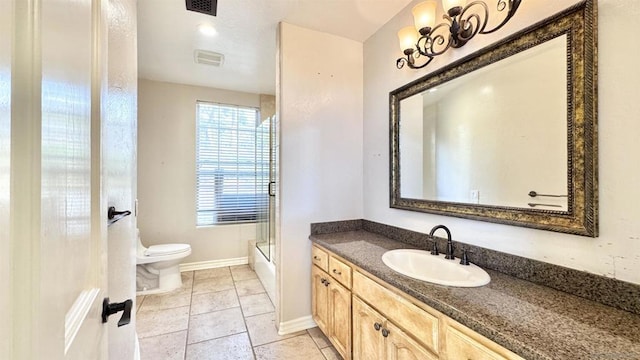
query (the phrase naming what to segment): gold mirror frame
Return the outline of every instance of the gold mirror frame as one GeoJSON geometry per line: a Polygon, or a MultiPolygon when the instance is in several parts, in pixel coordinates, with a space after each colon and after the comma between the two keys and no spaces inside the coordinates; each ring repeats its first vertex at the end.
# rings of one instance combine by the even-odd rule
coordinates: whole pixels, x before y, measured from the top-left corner
{"type": "Polygon", "coordinates": [[[390,207],[400,209],[430,213],[580,235],[598,237],[597,108],[597,9],[596,0],[586,0],[527,28],[501,41],[395,90],[390,93],[390,207]],[[399,148],[400,120],[400,101],[404,99],[535,46],[561,35],[567,35],[567,166],[568,211],[544,210],[402,198],[400,190],[400,152],[399,148]]]}

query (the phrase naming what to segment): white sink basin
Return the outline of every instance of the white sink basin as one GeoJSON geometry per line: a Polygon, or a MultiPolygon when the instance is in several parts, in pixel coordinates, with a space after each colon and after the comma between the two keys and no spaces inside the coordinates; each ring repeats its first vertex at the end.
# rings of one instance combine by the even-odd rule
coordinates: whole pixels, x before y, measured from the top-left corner
{"type": "Polygon", "coordinates": [[[420,280],[442,285],[458,287],[477,287],[485,285],[490,282],[490,277],[488,273],[479,267],[473,264],[465,265],[460,264],[460,259],[450,260],[445,259],[443,254],[438,256],[432,255],[428,251],[409,249],[390,250],[382,255],[382,260],[386,266],[399,273],[420,280]]]}

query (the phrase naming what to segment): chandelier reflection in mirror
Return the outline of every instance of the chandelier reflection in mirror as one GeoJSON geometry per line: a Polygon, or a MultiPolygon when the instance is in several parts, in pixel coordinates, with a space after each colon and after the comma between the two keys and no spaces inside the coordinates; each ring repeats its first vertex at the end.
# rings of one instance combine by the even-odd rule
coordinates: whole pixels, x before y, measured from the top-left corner
{"type": "Polygon", "coordinates": [[[406,64],[413,69],[419,69],[425,67],[436,57],[444,53],[450,48],[459,48],[463,46],[477,34],[489,34],[496,31],[505,25],[515,14],[522,0],[498,0],[496,7],[499,13],[507,12],[505,18],[497,25],[490,29],[486,29],[489,19],[489,6],[483,1],[473,1],[466,5],[466,0],[442,0],[443,8],[448,9],[443,16],[446,22],[435,25],[437,4],[435,0],[428,0],[416,5],[412,10],[415,26],[409,26],[401,29],[398,33],[401,49],[405,56],[398,59],[396,65],[399,70],[406,64]]]}

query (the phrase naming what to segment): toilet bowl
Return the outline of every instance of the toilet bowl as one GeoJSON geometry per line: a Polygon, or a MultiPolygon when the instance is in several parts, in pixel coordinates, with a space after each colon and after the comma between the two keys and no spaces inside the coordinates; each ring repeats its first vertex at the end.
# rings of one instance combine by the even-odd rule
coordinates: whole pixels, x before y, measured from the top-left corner
{"type": "Polygon", "coordinates": [[[191,254],[191,247],[187,244],[170,244],[154,245],[147,248],[142,244],[138,230],[136,265],[137,263],[136,279],[137,295],[141,295],[154,294],[166,292],[176,289],[182,286],[181,276],[179,266],[181,260],[191,254]]]}

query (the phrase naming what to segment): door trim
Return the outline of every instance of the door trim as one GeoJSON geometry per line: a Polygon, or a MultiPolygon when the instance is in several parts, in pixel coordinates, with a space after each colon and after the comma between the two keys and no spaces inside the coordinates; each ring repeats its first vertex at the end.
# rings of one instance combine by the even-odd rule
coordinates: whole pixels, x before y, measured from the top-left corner
{"type": "Polygon", "coordinates": [[[83,291],[78,297],[65,316],[65,354],[67,353],[89,312],[101,290],[98,288],[91,288],[93,289],[83,291]]]}

